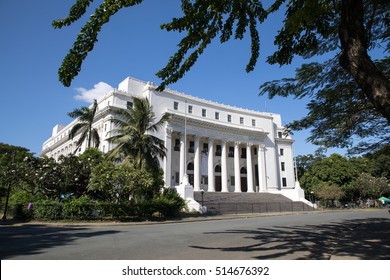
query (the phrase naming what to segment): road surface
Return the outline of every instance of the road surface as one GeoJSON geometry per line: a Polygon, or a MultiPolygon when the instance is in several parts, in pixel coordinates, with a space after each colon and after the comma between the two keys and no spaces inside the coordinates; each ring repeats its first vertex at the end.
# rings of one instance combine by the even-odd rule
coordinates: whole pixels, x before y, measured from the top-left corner
{"type": "Polygon", "coordinates": [[[361,259],[366,260],[377,259],[390,260],[390,216],[386,210],[373,210],[318,212],[269,216],[258,216],[230,219],[182,222],[178,223],[122,224],[81,225],[77,226],[45,224],[34,224],[4,225],[0,226],[0,259],[49,260],[142,260],[152,259],[166,260],[215,259],[219,260],[278,259],[288,260],[293,259],[315,260],[320,259],[361,259]]]}

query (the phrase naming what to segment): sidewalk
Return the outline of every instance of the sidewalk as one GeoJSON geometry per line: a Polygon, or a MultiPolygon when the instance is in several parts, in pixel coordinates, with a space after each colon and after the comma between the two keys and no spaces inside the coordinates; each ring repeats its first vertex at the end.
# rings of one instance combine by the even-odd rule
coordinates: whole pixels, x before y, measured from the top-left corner
{"type": "Polygon", "coordinates": [[[317,210],[313,211],[287,212],[252,213],[246,214],[234,214],[212,215],[202,215],[195,217],[190,217],[176,218],[165,220],[156,220],[134,221],[125,222],[115,221],[46,221],[35,221],[23,222],[13,221],[12,219],[5,222],[0,222],[0,226],[3,225],[7,225],[20,226],[28,224],[29,225],[34,225],[57,226],[59,227],[64,226],[72,226],[76,227],[89,226],[93,227],[104,226],[130,226],[162,224],[179,223],[195,222],[214,221],[220,220],[239,219],[246,219],[262,217],[278,216],[291,215],[298,215],[314,213],[318,214],[328,212],[343,211],[345,210],[317,210]]]}

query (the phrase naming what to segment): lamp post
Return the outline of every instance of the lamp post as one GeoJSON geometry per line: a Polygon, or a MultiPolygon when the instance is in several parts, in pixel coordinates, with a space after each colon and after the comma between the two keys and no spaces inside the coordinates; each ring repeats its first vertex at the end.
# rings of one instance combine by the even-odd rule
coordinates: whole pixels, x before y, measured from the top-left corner
{"type": "Polygon", "coordinates": [[[201,194],[201,211],[203,215],[204,201],[204,189],[203,188],[200,190],[201,194]]]}

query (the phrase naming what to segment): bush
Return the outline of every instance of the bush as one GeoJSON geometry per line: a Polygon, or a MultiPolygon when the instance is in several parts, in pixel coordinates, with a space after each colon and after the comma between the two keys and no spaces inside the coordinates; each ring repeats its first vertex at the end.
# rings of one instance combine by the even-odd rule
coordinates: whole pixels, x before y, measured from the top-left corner
{"type": "Polygon", "coordinates": [[[33,215],[32,210],[33,209],[28,208],[29,202],[30,204],[33,200],[33,195],[30,193],[23,191],[18,191],[10,197],[10,206],[14,211],[13,215],[15,219],[26,221],[31,219],[33,215]]]}
{"type": "Polygon", "coordinates": [[[159,212],[161,216],[166,217],[176,217],[180,215],[180,214],[186,206],[186,203],[184,199],[180,197],[176,190],[171,188],[166,188],[168,189],[164,189],[163,193],[153,199],[154,211],[159,212]]]}
{"type": "Polygon", "coordinates": [[[63,217],[62,213],[63,207],[63,205],[59,202],[55,200],[43,200],[33,204],[33,206],[32,210],[34,219],[41,220],[53,220],[62,219],[63,217]]]}
{"type": "Polygon", "coordinates": [[[134,205],[130,204],[129,202],[125,203],[114,204],[105,202],[100,202],[94,205],[96,205],[95,211],[99,214],[97,215],[102,218],[105,217],[109,217],[119,219],[130,217],[135,215],[135,212],[134,205]]]}
{"type": "Polygon", "coordinates": [[[89,197],[84,195],[78,198],[72,198],[64,203],[63,206],[63,218],[78,219],[85,219],[93,217],[95,206],[93,202],[89,198],[89,197]]]}
{"type": "Polygon", "coordinates": [[[154,200],[144,199],[138,199],[134,204],[134,214],[138,217],[143,218],[148,217],[152,217],[153,215],[156,211],[154,200]]]}

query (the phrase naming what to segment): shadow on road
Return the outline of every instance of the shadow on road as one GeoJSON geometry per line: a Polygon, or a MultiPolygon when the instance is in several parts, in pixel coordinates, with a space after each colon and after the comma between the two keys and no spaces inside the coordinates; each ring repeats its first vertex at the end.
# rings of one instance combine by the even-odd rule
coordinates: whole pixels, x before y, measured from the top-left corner
{"type": "Polygon", "coordinates": [[[287,227],[259,228],[256,230],[238,230],[222,232],[208,232],[204,234],[212,234],[225,235],[230,238],[234,235],[245,235],[245,239],[252,240],[251,245],[224,247],[215,247],[189,246],[193,248],[207,250],[219,250],[223,252],[248,252],[254,259],[285,259],[308,260],[339,259],[384,260],[390,259],[390,219],[375,218],[373,219],[358,219],[342,221],[341,222],[315,226],[311,225],[292,227],[287,227]]]}
{"type": "Polygon", "coordinates": [[[54,227],[42,225],[22,225],[20,226],[4,226],[0,227],[0,259],[6,259],[15,256],[25,256],[37,254],[49,248],[67,245],[71,245],[76,240],[82,238],[88,238],[103,235],[119,233],[114,230],[97,231],[91,232],[92,231],[85,232],[86,228],[80,227],[54,227]]]}

